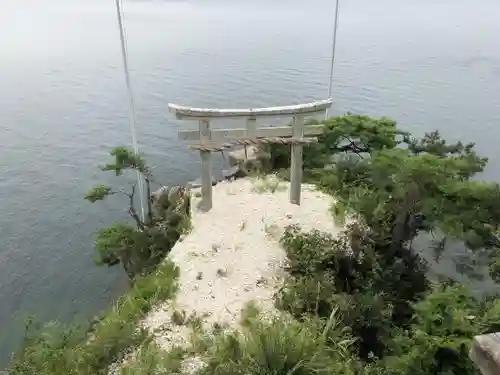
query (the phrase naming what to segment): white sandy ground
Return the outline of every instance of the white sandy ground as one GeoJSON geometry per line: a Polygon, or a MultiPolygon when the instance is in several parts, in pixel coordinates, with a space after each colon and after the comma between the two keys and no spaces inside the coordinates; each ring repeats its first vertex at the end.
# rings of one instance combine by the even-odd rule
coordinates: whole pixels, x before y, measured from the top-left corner
{"type": "MultiPolygon", "coordinates": [[[[168,302],[151,311],[141,324],[155,335],[157,344],[167,351],[175,345],[188,346],[191,329],[173,324],[171,316],[174,310],[185,311],[188,316],[193,313],[204,319],[204,327],[210,329],[215,322],[236,329],[243,308],[248,301],[255,300],[264,313],[273,313],[273,295],[282,284],[285,273],[286,255],[278,241],[285,227],[291,224],[299,224],[304,231],[315,229],[335,234],[343,230],[335,224],[329,209],[333,202],[333,198],[318,191],[311,185],[302,185],[301,206],[289,203],[289,183],[282,182],[275,192],[257,192],[265,184],[260,180],[247,178],[218,184],[213,190],[213,207],[207,214],[195,209],[200,199],[193,196],[193,230],[181,241],[176,244],[169,256],[180,268],[180,288],[174,302],[168,302]]],[[[194,358],[186,367],[186,372],[192,372],[203,363],[194,358]]]]}

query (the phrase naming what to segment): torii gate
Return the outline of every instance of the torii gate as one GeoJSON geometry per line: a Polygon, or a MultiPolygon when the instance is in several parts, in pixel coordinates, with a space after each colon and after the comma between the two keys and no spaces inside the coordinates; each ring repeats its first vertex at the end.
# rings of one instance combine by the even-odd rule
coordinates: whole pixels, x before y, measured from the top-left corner
{"type": "Polygon", "coordinates": [[[237,109],[192,108],[173,104],[168,105],[170,111],[176,114],[177,119],[199,121],[199,130],[179,131],[179,139],[189,141],[199,141],[198,145],[190,146],[195,150],[199,150],[202,163],[201,169],[202,199],[199,206],[202,211],[209,211],[212,207],[212,179],[211,152],[221,151],[235,146],[268,143],[284,143],[291,144],[291,174],[290,203],[300,205],[302,175],[303,145],[316,142],[318,138],[306,138],[323,134],[323,125],[304,125],[305,116],[323,112],[332,105],[332,98],[303,104],[280,107],[237,109]],[[257,119],[271,117],[293,117],[293,127],[288,126],[282,127],[269,127],[257,128],[257,119]],[[212,130],[210,124],[211,120],[246,119],[246,129],[220,129],[212,130]]]}

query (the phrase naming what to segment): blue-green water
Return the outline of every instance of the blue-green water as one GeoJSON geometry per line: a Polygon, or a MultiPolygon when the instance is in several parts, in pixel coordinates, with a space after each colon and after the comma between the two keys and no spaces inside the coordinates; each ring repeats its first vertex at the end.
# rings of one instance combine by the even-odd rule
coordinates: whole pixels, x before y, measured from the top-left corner
{"type": "MultiPolygon", "coordinates": [[[[126,281],[120,269],[97,268],[92,264],[92,232],[101,225],[125,215],[118,199],[92,206],[82,200],[83,193],[95,183],[113,181],[96,169],[111,146],[131,142],[127,114],[127,103],[113,0],[44,0],[1,0],[0,11],[0,316],[0,366],[4,363],[21,335],[20,313],[34,313],[42,319],[60,318],[66,320],[77,314],[91,317],[124,289],[126,281]]],[[[240,107],[293,104],[326,97],[334,2],[325,0],[295,1],[137,1],[125,3],[131,69],[138,109],[138,135],[141,148],[154,166],[158,179],[169,185],[197,177],[198,157],[176,140],[176,132],[191,125],[178,122],[167,112],[167,102],[201,106],[240,107]]],[[[393,117],[406,128],[418,134],[438,128],[450,139],[473,140],[492,161],[485,177],[496,178],[500,175],[500,101],[500,51],[498,47],[500,3],[496,0],[377,0],[343,0],[334,81],[334,115],[349,111],[393,117]]]]}

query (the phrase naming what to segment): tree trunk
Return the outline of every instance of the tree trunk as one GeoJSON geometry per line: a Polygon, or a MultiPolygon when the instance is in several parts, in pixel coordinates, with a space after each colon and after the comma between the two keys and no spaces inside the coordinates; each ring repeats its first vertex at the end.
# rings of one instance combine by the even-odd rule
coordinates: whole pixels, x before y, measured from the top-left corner
{"type": "Polygon", "coordinates": [[[395,207],[400,207],[399,211],[396,215],[392,231],[393,239],[391,247],[391,250],[395,251],[399,248],[401,248],[404,242],[410,241],[418,234],[418,227],[414,224],[417,224],[417,213],[420,200],[420,196],[417,184],[412,182],[408,186],[403,202],[394,202],[395,207]]]}
{"type": "Polygon", "coordinates": [[[148,208],[147,206],[148,211],[147,216],[148,214],[148,225],[151,226],[153,225],[153,221],[152,204],[152,197],[151,186],[149,178],[145,178],[147,193],[147,200],[148,208]]]}
{"type": "Polygon", "coordinates": [[[133,280],[135,276],[135,273],[133,269],[133,264],[130,258],[130,255],[128,250],[124,252],[127,254],[122,254],[120,257],[121,264],[122,264],[126,273],[130,280],[133,280]]]}
{"type": "Polygon", "coordinates": [[[405,210],[396,215],[394,223],[392,232],[391,253],[395,254],[402,246],[404,242],[409,240],[412,238],[408,238],[408,222],[409,222],[408,218],[409,214],[405,210]]]}

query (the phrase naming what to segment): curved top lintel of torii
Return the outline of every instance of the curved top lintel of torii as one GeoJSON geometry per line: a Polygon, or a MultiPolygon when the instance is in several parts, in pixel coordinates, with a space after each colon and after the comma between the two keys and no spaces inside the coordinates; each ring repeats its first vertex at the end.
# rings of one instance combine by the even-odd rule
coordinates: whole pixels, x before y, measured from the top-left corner
{"type": "Polygon", "coordinates": [[[303,104],[284,106],[259,108],[231,109],[199,108],[190,107],[169,103],[168,106],[170,112],[175,113],[177,119],[194,120],[226,119],[243,118],[272,117],[292,117],[300,114],[305,115],[309,115],[322,112],[331,106],[333,101],[331,97],[326,99],[303,104]]]}

